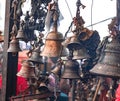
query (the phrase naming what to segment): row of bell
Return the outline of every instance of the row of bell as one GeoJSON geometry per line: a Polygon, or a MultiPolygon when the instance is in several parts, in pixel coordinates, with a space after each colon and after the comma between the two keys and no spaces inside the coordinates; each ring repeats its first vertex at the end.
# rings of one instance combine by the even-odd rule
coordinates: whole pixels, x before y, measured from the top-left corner
{"type": "MultiPolygon", "coordinates": [[[[64,72],[62,74],[62,78],[67,79],[79,79],[80,78],[79,71],[79,63],[75,60],[70,60],[66,61],[64,69],[64,72]]],[[[25,60],[22,64],[22,66],[20,70],[17,74],[17,76],[19,76],[25,78],[35,78],[35,70],[34,72],[35,67],[32,62],[26,60],[26,62],[25,60]]],[[[61,71],[61,67],[60,66],[56,66],[58,67],[54,67],[56,68],[52,70],[51,73],[53,73],[57,75],[58,75],[58,72],[61,71]]]]}

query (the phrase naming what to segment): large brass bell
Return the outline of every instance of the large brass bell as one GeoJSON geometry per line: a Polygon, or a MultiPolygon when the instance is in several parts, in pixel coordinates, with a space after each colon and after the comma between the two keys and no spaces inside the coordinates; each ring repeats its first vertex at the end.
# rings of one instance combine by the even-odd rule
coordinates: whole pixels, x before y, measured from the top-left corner
{"type": "Polygon", "coordinates": [[[15,53],[21,51],[19,44],[19,41],[15,38],[13,38],[10,42],[9,48],[8,48],[7,52],[11,52],[15,53]]]}
{"type": "Polygon", "coordinates": [[[20,70],[17,74],[17,76],[23,77],[24,78],[28,78],[35,77],[34,68],[34,67],[33,63],[26,60],[24,62],[23,60],[22,66],[20,70]]]}
{"type": "Polygon", "coordinates": [[[95,67],[91,69],[90,72],[97,75],[110,77],[115,78],[120,78],[120,57],[119,59],[120,55],[120,42],[118,38],[117,37],[113,37],[112,41],[107,43],[106,46],[106,47],[103,51],[103,52],[100,57],[98,63],[94,66],[95,67]]]}
{"type": "Polygon", "coordinates": [[[36,47],[38,48],[35,48],[31,54],[31,57],[27,60],[37,63],[43,63],[42,56],[40,56],[40,47],[36,47]]]}
{"type": "Polygon", "coordinates": [[[46,38],[45,45],[42,52],[41,51],[41,56],[53,57],[57,57],[60,56],[61,51],[62,47],[61,42],[63,41],[63,37],[62,34],[55,31],[51,31],[50,34],[49,32],[46,38]]]}
{"type": "Polygon", "coordinates": [[[74,50],[73,53],[73,59],[77,59],[78,60],[83,59],[90,58],[90,57],[85,47],[80,48],[82,49],[74,50]]]}
{"type": "Polygon", "coordinates": [[[79,79],[80,78],[79,71],[79,63],[75,60],[67,60],[65,64],[64,70],[62,74],[62,78],[65,79],[79,79]]]}

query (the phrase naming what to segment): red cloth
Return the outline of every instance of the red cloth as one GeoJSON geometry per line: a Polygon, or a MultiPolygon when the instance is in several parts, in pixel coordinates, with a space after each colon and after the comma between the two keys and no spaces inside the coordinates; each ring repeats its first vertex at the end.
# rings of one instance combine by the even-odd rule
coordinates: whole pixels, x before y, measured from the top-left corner
{"type": "MultiPolygon", "coordinates": [[[[22,77],[17,76],[17,83],[16,94],[18,94],[22,92],[29,87],[28,86],[26,79],[22,77]]],[[[18,72],[19,72],[21,68],[21,64],[19,62],[18,64],[18,72]]]]}
{"type": "Polygon", "coordinates": [[[119,84],[117,89],[116,92],[116,97],[115,101],[120,101],[120,84],[119,84]]]}
{"type": "MultiPolygon", "coordinates": [[[[17,77],[17,84],[16,93],[17,95],[22,92],[29,87],[28,86],[26,79],[21,77],[17,77]]],[[[0,77],[0,89],[2,89],[2,74],[0,77]]],[[[18,63],[18,73],[21,68],[21,64],[18,63]]]]}

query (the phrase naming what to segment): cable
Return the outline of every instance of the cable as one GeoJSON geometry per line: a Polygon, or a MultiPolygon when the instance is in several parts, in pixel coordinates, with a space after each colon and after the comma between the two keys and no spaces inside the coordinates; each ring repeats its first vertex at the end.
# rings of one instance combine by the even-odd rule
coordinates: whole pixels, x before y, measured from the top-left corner
{"type": "Polygon", "coordinates": [[[106,19],[105,19],[101,21],[95,23],[87,26],[85,27],[90,27],[94,25],[97,25],[98,24],[106,21],[114,18],[115,17],[111,17],[106,19]]]}
{"type": "Polygon", "coordinates": [[[66,3],[69,11],[70,13],[71,18],[73,19],[73,17],[69,6],[67,0],[65,0],[66,3]]]}
{"type": "Polygon", "coordinates": [[[92,0],[91,7],[91,27],[93,31],[92,21],[92,17],[93,11],[92,13],[93,9],[93,1],[95,0],[92,0]]]}

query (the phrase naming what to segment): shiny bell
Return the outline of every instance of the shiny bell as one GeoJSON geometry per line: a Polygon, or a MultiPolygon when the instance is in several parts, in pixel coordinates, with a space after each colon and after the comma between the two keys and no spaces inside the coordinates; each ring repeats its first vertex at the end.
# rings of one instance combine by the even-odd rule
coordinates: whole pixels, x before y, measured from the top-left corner
{"type": "Polygon", "coordinates": [[[117,37],[113,37],[112,41],[111,42],[107,42],[105,49],[104,48],[103,52],[100,57],[98,63],[89,71],[92,73],[96,75],[105,76],[115,78],[120,78],[120,57],[119,59],[120,55],[120,42],[118,38],[117,37]]]}
{"type": "Polygon", "coordinates": [[[42,53],[41,51],[41,56],[53,57],[57,57],[60,56],[62,47],[61,43],[63,39],[63,37],[61,33],[57,33],[56,31],[51,31],[53,32],[48,33],[48,37],[47,35],[45,43],[42,53]]]}
{"type": "Polygon", "coordinates": [[[32,53],[30,58],[27,60],[30,61],[37,63],[43,63],[42,56],[40,56],[40,47],[38,47],[34,49],[32,53]]]}
{"type": "Polygon", "coordinates": [[[85,47],[82,47],[82,48],[78,50],[74,50],[73,53],[73,59],[77,59],[78,60],[83,59],[90,58],[90,57],[85,47]]]}
{"type": "Polygon", "coordinates": [[[26,60],[24,62],[23,60],[22,66],[20,70],[17,74],[17,76],[23,77],[24,78],[28,78],[35,77],[34,68],[34,67],[33,63],[26,60]]]}
{"type": "Polygon", "coordinates": [[[19,41],[15,38],[13,38],[10,43],[10,45],[7,51],[7,52],[11,52],[15,53],[21,51],[19,44],[19,41]]]}
{"type": "Polygon", "coordinates": [[[62,74],[62,78],[65,79],[79,79],[80,78],[79,71],[79,63],[75,60],[67,60],[65,64],[64,70],[62,74]]]}

